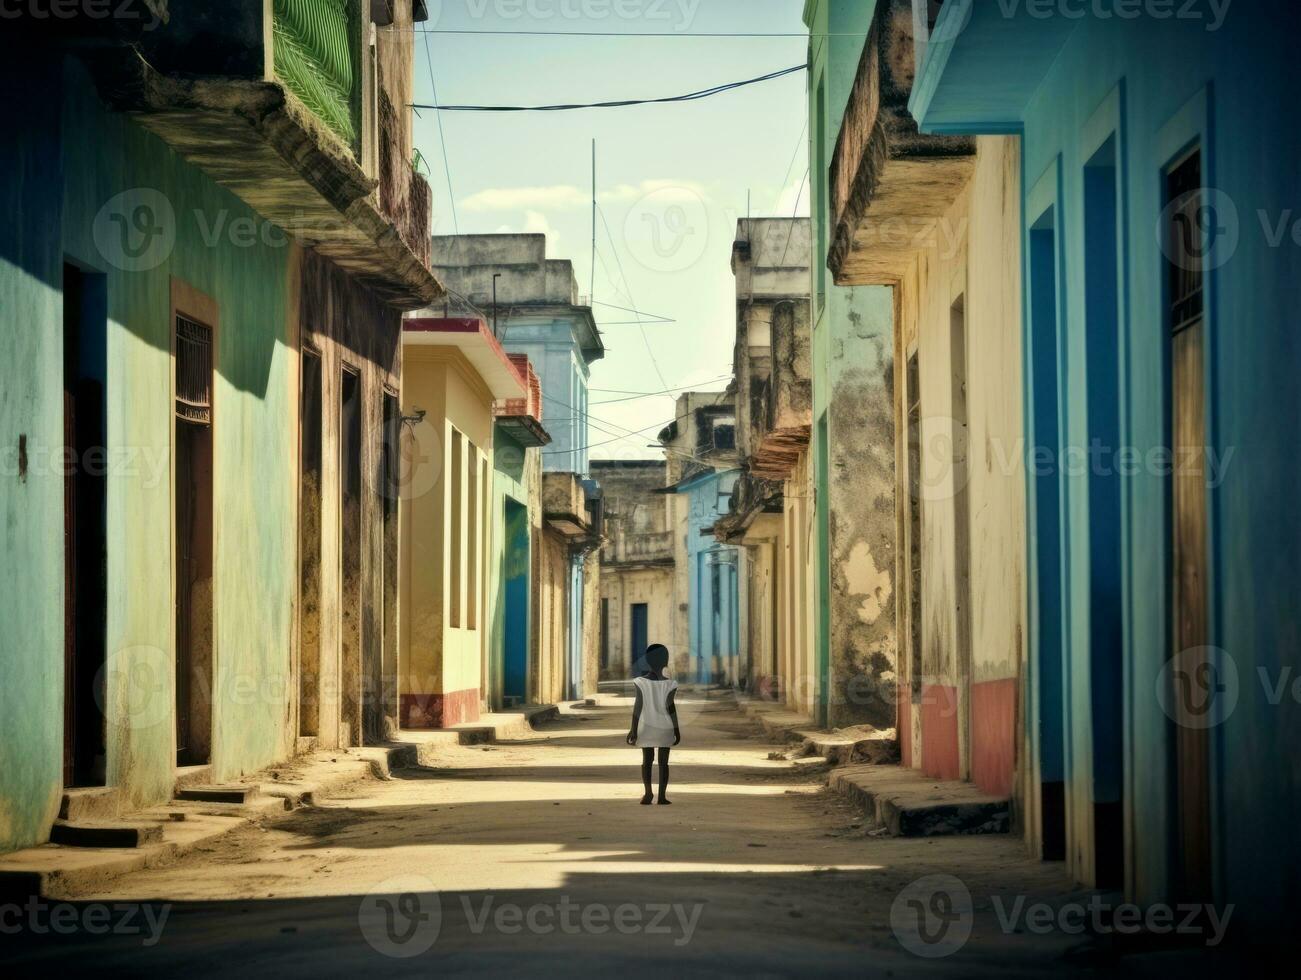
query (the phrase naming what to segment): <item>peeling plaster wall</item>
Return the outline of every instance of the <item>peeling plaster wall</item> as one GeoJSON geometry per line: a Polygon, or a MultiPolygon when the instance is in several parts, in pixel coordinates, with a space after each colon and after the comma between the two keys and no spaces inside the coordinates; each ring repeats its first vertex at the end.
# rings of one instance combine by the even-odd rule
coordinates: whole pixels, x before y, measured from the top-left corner
{"type": "MultiPolygon", "coordinates": [[[[1012,792],[1018,715],[1019,681],[1024,653],[1025,514],[1021,388],[1019,200],[1020,156],[1013,138],[980,137],[973,178],[948,211],[928,247],[921,251],[899,287],[899,344],[907,356],[916,353],[920,380],[922,549],[922,720],[933,724],[911,748],[927,773],[973,779],[986,791],[1005,795],[1012,792]],[[953,348],[955,322],[965,325],[965,357],[953,348]],[[953,392],[965,377],[965,428],[953,392]],[[967,541],[958,541],[959,512],[967,508],[967,541]],[[965,586],[958,584],[965,563],[965,586]]],[[[911,402],[905,360],[895,378],[901,390],[897,437],[906,442],[908,419],[901,407],[911,402]]],[[[900,471],[901,526],[906,526],[908,474],[900,471]]],[[[909,608],[906,576],[899,608],[909,608]]]]}
{"type": "Polygon", "coordinates": [[[895,725],[896,641],[895,594],[895,478],[893,290],[883,287],[830,288],[842,295],[823,328],[828,332],[825,374],[827,395],[825,472],[819,477],[819,502],[826,500],[827,590],[828,722],[835,726],[864,723],[887,729],[895,725]]]}
{"type": "MultiPolygon", "coordinates": [[[[320,633],[321,668],[318,740],[324,747],[362,744],[362,705],[376,681],[367,681],[364,672],[383,660],[383,494],[398,488],[385,489],[380,474],[384,435],[383,404],[385,389],[399,390],[401,362],[401,313],[387,306],[331,262],[311,250],[293,247],[298,282],[296,315],[300,346],[309,345],[321,354],[322,386],[321,562],[320,633]],[[359,576],[360,602],[344,602],[340,569],[343,564],[341,522],[341,384],[345,365],[359,375],[361,408],[361,547],[359,576]],[[354,630],[353,615],[360,616],[360,648],[344,641],[344,629],[354,630]]],[[[390,681],[398,675],[396,662],[382,665],[379,674],[390,681]]],[[[384,735],[382,724],[367,733],[374,740],[384,735]]],[[[396,716],[386,719],[396,726],[396,716]]]]}

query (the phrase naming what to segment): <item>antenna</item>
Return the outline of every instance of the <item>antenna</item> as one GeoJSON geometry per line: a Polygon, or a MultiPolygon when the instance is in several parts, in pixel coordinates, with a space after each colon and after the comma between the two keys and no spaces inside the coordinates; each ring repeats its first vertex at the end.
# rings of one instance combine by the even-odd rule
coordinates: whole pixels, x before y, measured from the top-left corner
{"type": "Polygon", "coordinates": [[[591,262],[588,299],[590,303],[594,301],[594,284],[596,261],[597,223],[596,167],[596,141],[593,137],[591,147],[591,262]]]}

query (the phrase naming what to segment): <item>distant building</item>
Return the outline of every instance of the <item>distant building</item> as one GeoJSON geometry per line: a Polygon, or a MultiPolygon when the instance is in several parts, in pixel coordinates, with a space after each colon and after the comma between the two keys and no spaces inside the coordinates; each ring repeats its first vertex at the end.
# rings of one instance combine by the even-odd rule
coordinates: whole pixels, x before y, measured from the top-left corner
{"type": "Polygon", "coordinates": [[[681,613],[675,625],[675,642],[671,645],[674,669],[680,679],[703,683],[737,683],[741,673],[739,648],[742,631],[742,549],[719,542],[711,533],[716,521],[727,513],[733,491],[740,476],[736,446],[736,411],[732,389],[722,392],[687,392],[677,397],[675,420],[658,435],[667,457],[667,485],[662,492],[674,495],[675,598],[681,613]]]}
{"type": "Polygon", "coordinates": [[[640,673],[643,653],[649,643],[660,642],[671,645],[674,641],[674,623],[679,614],[673,597],[675,553],[670,510],[674,499],[663,495],[668,465],[662,460],[597,461],[592,462],[592,473],[602,486],[605,502],[605,541],[601,550],[600,675],[602,679],[625,679],[640,673]]]}
{"type": "MultiPolygon", "coordinates": [[[[428,315],[481,315],[506,351],[527,356],[539,379],[542,402],[542,423],[552,442],[540,452],[543,473],[571,474],[580,482],[589,507],[599,515],[599,487],[589,479],[587,410],[590,365],[604,356],[604,346],[587,299],[579,295],[571,261],[547,258],[544,234],[485,234],[433,237],[433,266],[448,290],[439,307],[424,312],[428,315]]],[[[568,624],[563,634],[568,645],[563,694],[574,699],[595,689],[597,669],[597,630],[587,628],[597,614],[599,562],[594,553],[599,543],[599,526],[589,535],[570,536],[565,549],[568,624]]]]}
{"type": "Polygon", "coordinates": [[[809,281],[810,226],[807,218],[760,218],[739,220],[731,257],[736,296],[736,337],[734,357],[738,456],[741,470],[726,513],[713,527],[719,540],[745,547],[746,628],[742,636],[743,680],[756,694],[784,700],[792,709],[813,715],[819,694],[820,674],[815,660],[814,627],[816,568],[813,553],[813,501],[809,446],[812,412],[809,281]]]}

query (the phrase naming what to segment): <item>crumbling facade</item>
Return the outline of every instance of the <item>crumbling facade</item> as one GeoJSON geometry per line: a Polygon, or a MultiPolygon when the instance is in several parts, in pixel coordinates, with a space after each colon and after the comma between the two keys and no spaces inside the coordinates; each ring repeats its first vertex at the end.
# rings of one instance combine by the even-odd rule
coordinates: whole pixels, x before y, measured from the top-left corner
{"type": "Polygon", "coordinates": [[[370,24],[366,5],[297,5],[248,0],[239,18],[177,3],[149,30],[143,21],[6,22],[24,41],[9,47],[2,71],[12,91],[29,91],[17,120],[4,108],[6,127],[31,134],[4,144],[6,225],[0,250],[0,290],[10,322],[0,338],[0,439],[15,461],[0,479],[3,538],[3,658],[11,671],[1,712],[0,767],[0,850],[41,842],[68,798],[102,816],[170,799],[178,778],[226,781],[315,745],[347,746],[382,737],[396,726],[396,498],[400,492],[394,444],[402,311],[434,302],[442,291],[428,264],[429,188],[410,169],[409,97],[414,18],[424,5],[396,3],[389,25],[370,24]],[[277,50],[281,37],[306,29],[306,72],[333,73],[312,39],[322,29],[353,68],[338,78],[351,114],[346,124],[301,97],[277,50]],[[397,109],[383,122],[369,107],[385,101],[397,109]],[[295,13],[316,6],[312,25],[294,23],[295,13]],[[70,469],[49,464],[67,453],[70,469]]]}
{"type": "Polygon", "coordinates": [[[669,520],[672,499],[662,493],[666,480],[667,464],[657,460],[592,461],[592,473],[602,488],[605,504],[605,540],[601,549],[600,626],[600,678],[608,681],[637,676],[645,667],[640,665],[646,647],[652,643],[671,643],[676,612],[673,593],[674,567],[673,533],[669,520]]]}

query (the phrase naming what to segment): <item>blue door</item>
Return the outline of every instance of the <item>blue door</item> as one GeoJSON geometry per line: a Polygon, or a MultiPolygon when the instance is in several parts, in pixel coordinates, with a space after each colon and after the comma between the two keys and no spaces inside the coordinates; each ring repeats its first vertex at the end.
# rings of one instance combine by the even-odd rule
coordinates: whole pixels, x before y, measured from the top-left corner
{"type": "Polygon", "coordinates": [[[527,698],[528,653],[529,624],[528,619],[529,595],[529,529],[527,508],[513,500],[506,500],[505,507],[504,604],[503,699],[508,703],[525,703],[527,698]]]}
{"type": "Polygon", "coordinates": [[[648,644],[648,603],[633,603],[630,608],[631,640],[630,650],[634,676],[646,670],[645,654],[648,644]]]}

